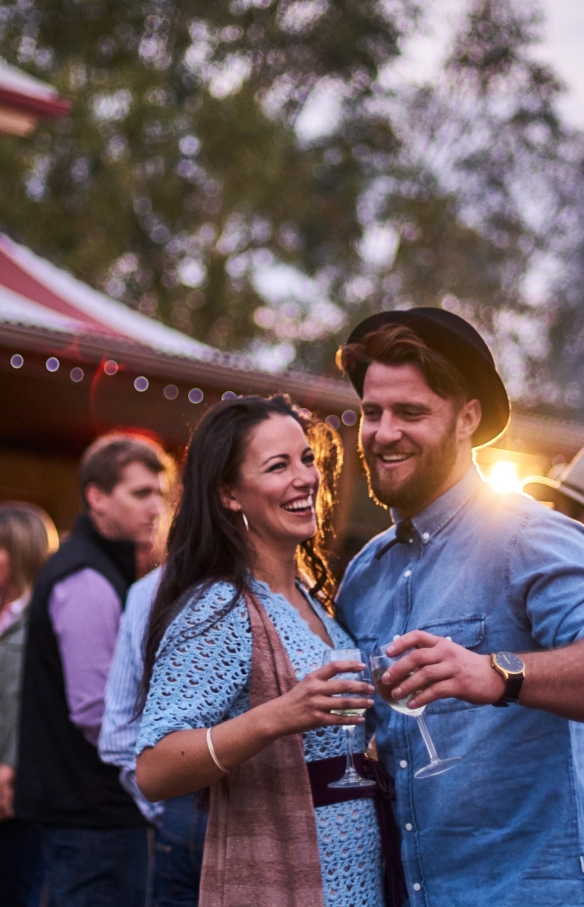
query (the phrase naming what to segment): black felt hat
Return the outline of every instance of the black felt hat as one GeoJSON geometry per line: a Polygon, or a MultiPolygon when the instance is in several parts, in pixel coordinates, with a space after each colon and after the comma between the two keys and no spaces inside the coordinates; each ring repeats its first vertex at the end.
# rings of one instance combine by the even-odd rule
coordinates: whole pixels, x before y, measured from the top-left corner
{"type": "MultiPolygon", "coordinates": [[[[366,335],[386,325],[400,324],[409,328],[430,348],[440,353],[459,369],[472,393],[481,402],[482,414],[481,421],[473,437],[473,446],[478,447],[488,444],[501,434],[508,424],[510,413],[509,399],[503,383],[497,371],[493,357],[487,345],[475,328],[462,318],[448,311],[431,307],[421,307],[403,311],[385,311],[368,317],[356,326],[347,340],[347,345],[359,341],[366,335]]],[[[360,398],[363,393],[363,386],[367,364],[357,363],[346,371],[360,398]]]]}

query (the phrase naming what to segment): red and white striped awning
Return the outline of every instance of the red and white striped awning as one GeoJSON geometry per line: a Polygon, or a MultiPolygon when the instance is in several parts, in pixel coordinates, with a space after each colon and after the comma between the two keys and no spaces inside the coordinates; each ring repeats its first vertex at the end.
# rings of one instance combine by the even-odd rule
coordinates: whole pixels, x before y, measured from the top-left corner
{"type": "Polygon", "coordinates": [[[32,130],[39,118],[53,118],[61,116],[68,112],[71,106],[71,101],[63,97],[51,86],[38,80],[18,69],[0,61],[0,132],[18,135],[26,135],[32,130]]]}
{"type": "Polygon", "coordinates": [[[0,232],[0,324],[15,325],[60,332],[76,337],[91,335],[121,340],[140,345],[158,353],[200,360],[212,360],[218,355],[216,350],[178,331],[164,325],[95,290],[0,232]]]}

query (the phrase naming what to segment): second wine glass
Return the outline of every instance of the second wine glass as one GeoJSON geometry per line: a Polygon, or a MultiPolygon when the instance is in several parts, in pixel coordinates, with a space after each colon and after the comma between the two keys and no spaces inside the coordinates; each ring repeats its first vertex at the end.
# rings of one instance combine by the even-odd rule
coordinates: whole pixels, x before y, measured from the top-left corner
{"type": "Polygon", "coordinates": [[[370,664],[373,681],[377,691],[386,704],[396,711],[416,719],[420,731],[430,757],[430,762],[425,766],[414,773],[414,777],[419,778],[433,777],[454,768],[461,758],[457,756],[444,759],[439,758],[429,731],[423,716],[425,706],[415,709],[408,708],[408,703],[417,694],[413,693],[397,701],[391,694],[391,687],[382,681],[383,675],[391,665],[397,662],[398,658],[392,658],[385,653],[390,643],[380,645],[376,644],[370,655],[370,664]]]}
{"type": "MultiPolygon", "coordinates": [[[[376,782],[364,778],[358,774],[354,763],[353,752],[355,725],[344,725],[343,729],[346,736],[346,765],[345,772],[339,780],[328,784],[329,788],[343,788],[366,787],[374,786],[376,782]]],[[[326,650],[323,656],[323,665],[340,661],[356,661],[366,664],[360,649],[336,649],[332,650],[326,650]]],[[[336,675],[337,678],[357,681],[366,679],[363,672],[347,672],[336,675]]],[[[362,716],[367,709],[346,709],[332,710],[331,714],[362,716]]]]}

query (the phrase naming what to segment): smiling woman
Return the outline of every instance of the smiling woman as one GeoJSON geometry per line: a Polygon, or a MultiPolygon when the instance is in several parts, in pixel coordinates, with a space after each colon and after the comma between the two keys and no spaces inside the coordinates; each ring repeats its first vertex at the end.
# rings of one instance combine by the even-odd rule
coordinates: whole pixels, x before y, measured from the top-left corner
{"type": "Polygon", "coordinates": [[[210,811],[201,885],[201,907],[260,907],[277,904],[350,907],[353,903],[384,906],[381,842],[369,788],[356,788],[354,802],[328,789],[324,800],[314,772],[329,780],[342,774],[345,763],[343,725],[361,725],[364,719],[340,714],[341,710],[366,710],[372,703],[369,683],[336,677],[341,672],[362,670],[361,664],[345,660],[321,667],[326,650],[354,648],[352,640],[332,616],[331,583],[322,550],[323,526],[332,503],[341,450],[333,429],[299,413],[285,396],[243,397],[222,401],[205,416],[193,436],[185,466],[183,496],[169,538],[168,558],[151,619],[146,649],[146,682],[149,687],[138,744],[137,783],[152,801],[210,787],[210,811]]]}

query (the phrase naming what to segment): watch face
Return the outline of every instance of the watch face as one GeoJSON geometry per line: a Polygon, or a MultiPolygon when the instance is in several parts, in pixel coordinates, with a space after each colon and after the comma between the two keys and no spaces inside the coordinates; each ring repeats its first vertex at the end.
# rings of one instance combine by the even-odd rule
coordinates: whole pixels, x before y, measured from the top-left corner
{"type": "Polygon", "coordinates": [[[507,673],[514,674],[522,673],[525,666],[521,658],[514,653],[504,652],[499,652],[495,654],[494,659],[497,665],[507,673]]]}

